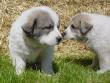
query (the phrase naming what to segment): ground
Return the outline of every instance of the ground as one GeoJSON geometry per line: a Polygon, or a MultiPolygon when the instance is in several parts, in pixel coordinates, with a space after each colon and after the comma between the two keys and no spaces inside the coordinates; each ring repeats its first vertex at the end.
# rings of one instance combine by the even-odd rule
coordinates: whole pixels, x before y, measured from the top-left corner
{"type": "Polygon", "coordinates": [[[10,28],[12,23],[17,17],[23,11],[27,9],[32,7],[45,5],[50,7],[56,11],[60,16],[61,25],[60,28],[62,33],[64,29],[64,26],[68,24],[69,19],[74,15],[82,12],[86,12],[95,13],[99,14],[110,15],[110,0],[0,0],[0,83],[110,83],[110,72],[105,73],[100,75],[96,73],[96,70],[94,70],[88,67],[88,65],[90,65],[92,61],[94,54],[91,50],[91,49],[87,47],[86,43],[83,43],[83,44],[76,41],[67,40],[63,40],[57,47],[56,45],[55,55],[53,63],[55,72],[56,72],[55,75],[51,76],[49,76],[40,72],[39,70],[34,70],[30,68],[26,69],[25,73],[21,74],[23,75],[17,76],[15,73],[15,68],[13,67],[9,58],[8,43],[8,36],[10,28]]]}
{"type": "Polygon", "coordinates": [[[15,70],[12,66],[10,62],[9,58],[7,58],[7,55],[1,55],[0,60],[0,83],[110,83],[110,72],[107,72],[103,74],[97,74],[96,71],[88,67],[88,64],[89,66],[91,62],[91,58],[90,57],[86,57],[80,58],[81,57],[73,58],[72,56],[70,57],[66,57],[60,58],[62,57],[56,57],[53,63],[55,74],[56,75],[50,76],[40,72],[39,70],[34,70],[31,68],[26,69],[25,73],[21,74],[23,75],[18,76],[15,74],[15,70]]]}

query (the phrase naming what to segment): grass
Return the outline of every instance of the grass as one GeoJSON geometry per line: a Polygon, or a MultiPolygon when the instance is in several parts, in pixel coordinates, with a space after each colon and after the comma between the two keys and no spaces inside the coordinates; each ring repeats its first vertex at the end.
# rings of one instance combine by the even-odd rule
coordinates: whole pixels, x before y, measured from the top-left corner
{"type": "Polygon", "coordinates": [[[80,58],[66,57],[57,57],[55,58],[53,66],[54,66],[54,71],[55,69],[56,74],[52,76],[49,76],[43,73],[42,73],[38,70],[34,70],[30,68],[25,71],[22,75],[18,76],[15,74],[15,70],[12,66],[10,62],[9,57],[6,56],[8,55],[0,55],[0,83],[110,83],[110,72],[108,72],[104,74],[98,74],[92,69],[87,66],[90,65],[91,61],[91,58],[87,57],[82,58],[78,57],[80,58]]]}
{"type": "Polygon", "coordinates": [[[8,51],[8,35],[11,25],[16,18],[21,14],[21,12],[29,8],[39,6],[43,6],[45,5],[50,7],[56,11],[59,14],[61,23],[60,26],[61,31],[65,30],[64,29],[64,26],[68,24],[69,19],[74,15],[82,12],[86,12],[95,13],[99,14],[110,15],[110,0],[0,0],[0,54],[0,83],[110,83],[110,72],[108,72],[104,74],[98,75],[95,71],[88,67],[91,63],[91,61],[93,53],[91,53],[89,49],[85,44],[81,44],[75,41],[65,41],[61,43],[60,44],[56,49],[55,55],[58,55],[55,57],[54,64],[54,69],[56,72],[56,74],[52,76],[48,76],[36,70],[32,70],[31,68],[27,69],[21,76],[17,76],[15,73],[15,69],[12,66],[8,55],[1,53],[7,53],[8,51]]]}

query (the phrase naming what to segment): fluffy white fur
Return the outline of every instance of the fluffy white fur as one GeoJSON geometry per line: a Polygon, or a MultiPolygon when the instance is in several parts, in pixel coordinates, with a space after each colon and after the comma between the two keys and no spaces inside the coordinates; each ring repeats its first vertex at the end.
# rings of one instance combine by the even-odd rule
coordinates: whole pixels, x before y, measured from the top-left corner
{"type": "MultiPolygon", "coordinates": [[[[89,46],[95,50],[96,54],[96,55],[91,66],[96,66],[99,62],[99,66],[100,70],[96,71],[99,73],[103,73],[110,70],[110,45],[109,47],[110,43],[110,17],[108,16],[94,14],[86,13],[82,13],[78,15],[83,15],[88,17],[91,19],[87,21],[87,22],[93,26],[93,27],[90,32],[87,32],[89,33],[85,36],[88,40],[88,42],[87,42],[89,46]]],[[[70,26],[68,26],[68,27],[65,31],[66,33],[65,38],[71,39],[72,38],[76,39],[76,34],[78,37],[78,33],[74,33],[70,28],[70,26]]]]}
{"type": "MultiPolygon", "coordinates": [[[[52,61],[54,50],[54,45],[56,45],[57,44],[56,39],[57,36],[61,36],[61,35],[57,27],[57,26],[59,22],[59,18],[55,11],[54,11],[48,7],[44,6],[42,7],[38,7],[32,8],[23,12],[12,25],[10,32],[9,39],[9,46],[10,54],[14,67],[15,65],[17,75],[21,74],[24,70],[26,67],[26,63],[35,63],[38,57],[40,56],[41,58],[39,59],[41,63],[41,70],[46,73],[51,74],[53,74],[52,61]],[[33,12],[37,12],[38,11],[43,11],[49,14],[54,23],[54,30],[52,31],[47,35],[42,36],[39,40],[38,42],[34,41],[29,40],[31,39],[26,38],[23,31],[21,27],[27,23],[28,19],[28,18],[33,12]]],[[[33,14],[33,18],[35,18],[34,16],[33,14]]]]}

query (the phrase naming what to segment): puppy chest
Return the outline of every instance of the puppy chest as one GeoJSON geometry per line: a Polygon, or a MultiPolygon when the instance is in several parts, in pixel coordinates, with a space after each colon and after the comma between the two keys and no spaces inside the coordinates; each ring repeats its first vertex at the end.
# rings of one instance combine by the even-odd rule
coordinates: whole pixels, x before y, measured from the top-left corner
{"type": "Polygon", "coordinates": [[[26,59],[26,62],[31,63],[37,62],[36,61],[37,59],[40,55],[41,50],[39,49],[29,49],[27,56],[26,54],[24,58],[26,59]]]}

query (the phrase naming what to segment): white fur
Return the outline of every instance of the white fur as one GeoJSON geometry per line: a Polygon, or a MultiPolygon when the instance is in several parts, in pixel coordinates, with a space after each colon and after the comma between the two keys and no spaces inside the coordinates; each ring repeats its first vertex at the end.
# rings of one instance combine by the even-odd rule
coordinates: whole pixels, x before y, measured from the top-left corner
{"type": "MultiPolygon", "coordinates": [[[[26,66],[26,63],[32,63],[36,62],[37,59],[40,55],[41,59],[41,70],[46,73],[51,74],[53,74],[54,73],[52,67],[52,61],[54,50],[54,45],[56,45],[57,44],[56,39],[57,36],[61,36],[61,35],[57,27],[57,26],[59,22],[59,18],[57,14],[51,9],[48,7],[44,6],[42,7],[38,7],[32,8],[23,12],[12,25],[10,32],[9,39],[9,46],[10,54],[13,64],[16,68],[16,72],[18,75],[22,73],[24,70],[26,66]],[[41,37],[38,42],[32,41],[31,40],[26,38],[23,31],[21,27],[25,24],[26,24],[29,16],[30,15],[35,11],[40,11],[38,10],[47,12],[50,16],[54,23],[54,29],[53,31],[49,33],[49,35],[41,37]]],[[[35,18],[34,16],[33,18],[35,18]]]]}
{"type": "MultiPolygon", "coordinates": [[[[91,22],[89,22],[93,25],[93,29],[85,36],[88,38],[88,45],[94,49],[96,51],[97,55],[96,55],[94,60],[92,64],[92,66],[95,66],[98,62],[99,60],[99,64],[100,70],[96,71],[99,73],[104,73],[106,71],[110,70],[110,45],[109,47],[110,43],[110,17],[108,16],[94,14],[86,13],[81,13],[84,14],[90,17],[91,18],[91,22]]],[[[69,27],[66,29],[66,31],[67,35],[64,37],[69,38],[75,38],[75,35],[77,34],[73,33],[72,32],[69,27]]]]}
{"type": "Polygon", "coordinates": [[[72,32],[71,29],[71,27],[69,25],[68,27],[65,31],[67,34],[63,37],[66,39],[72,39],[72,38],[76,39],[76,35],[78,34],[72,32]]]}

